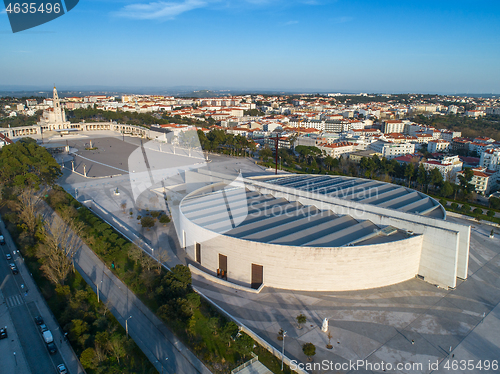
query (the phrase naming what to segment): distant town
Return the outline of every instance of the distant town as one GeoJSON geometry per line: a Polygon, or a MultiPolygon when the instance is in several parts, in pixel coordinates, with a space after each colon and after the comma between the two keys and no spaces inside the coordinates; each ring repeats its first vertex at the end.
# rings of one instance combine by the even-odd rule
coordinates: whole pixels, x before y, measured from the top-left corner
{"type": "Polygon", "coordinates": [[[394,160],[401,165],[411,163],[421,165],[429,172],[433,169],[438,169],[445,181],[458,185],[466,167],[470,169],[468,184],[472,185],[476,194],[489,196],[496,190],[500,174],[498,166],[500,157],[500,98],[486,98],[412,94],[396,95],[384,94],[380,95],[370,94],[345,95],[337,93],[321,95],[310,94],[281,96],[253,95],[207,98],[181,98],[153,95],[124,95],[119,97],[102,95],[60,98],[65,118],[54,118],[53,98],[1,98],[0,118],[2,139],[32,134],[34,125],[48,131],[51,123],[67,124],[69,128],[80,122],[114,121],[180,132],[195,126],[206,135],[215,130],[223,130],[226,134],[245,138],[247,142],[233,151],[231,144],[217,144],[212,151],[237,152],[245,148],[249,153],[275,148],[275,140],[279,149],[300,150],[299,146],[316,148],[321,156],[360,162],[363,157],[394,160]]]}

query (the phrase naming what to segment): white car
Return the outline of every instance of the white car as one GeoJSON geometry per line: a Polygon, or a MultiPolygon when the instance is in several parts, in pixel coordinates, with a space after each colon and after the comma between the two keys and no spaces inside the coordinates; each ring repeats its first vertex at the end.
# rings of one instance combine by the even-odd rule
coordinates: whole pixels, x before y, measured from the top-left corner
{"type": "Polygon", "coordinates": [[[67,369],[66,369],[64,364],[61,364],[57,366],[58,372],[58,374],[68,374],[68,373],[67,369]]]}

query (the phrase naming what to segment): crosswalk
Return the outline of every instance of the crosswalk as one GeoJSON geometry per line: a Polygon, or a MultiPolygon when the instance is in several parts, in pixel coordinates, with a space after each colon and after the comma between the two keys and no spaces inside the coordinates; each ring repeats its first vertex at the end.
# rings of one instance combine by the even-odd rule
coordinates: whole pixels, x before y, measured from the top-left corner
{"type": "Polygon", "coordinates": [[[15,295],[6,298],[6,302],[8,307],[11,308],[21,305],[25,302],[24,299],[21,295],[15,295]]]}

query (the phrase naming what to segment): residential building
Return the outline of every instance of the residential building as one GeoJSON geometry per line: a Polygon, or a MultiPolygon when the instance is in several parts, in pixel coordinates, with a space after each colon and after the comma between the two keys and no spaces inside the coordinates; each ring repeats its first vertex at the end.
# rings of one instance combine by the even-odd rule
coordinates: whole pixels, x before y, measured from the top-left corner
{"type": "Polygon", "coordinates": [[[330,143],[332,144],[325,143],[321,143],[316,146],[321,150],[324,151],[329,155],[334,158],[342,157],[345,153],[346,154],[352,153],[355,149],[356,144],[355,143],[347,142],[338,142],[334,143],[330,143]]]}
{"type": "Polygon", "coordinates": [[[428,152],[433,153],[448,152],[449,150],[450,143],[444,140],[440,139],[436,140],[432,140],[428,142],[428,149],[427,147],[428,152]]]}
{"type": "MultiPolygon", "coordinates": [[[[473,173],[474,173],[470,184],[474,185],[476,193],[484,195],[488,195],[496,184],[498,177],[498,172],[492,171],[485,168],[479,167],[472,169],[473,173]]],[[[457,173],[455,183],[460,184],[459,176],[464,174],[464,170],[457,173]]]]}
{"type": "Polygon", "coordinates": [[[415,144],[409,143],[400,143],[396,144],[382,140],[378,140],[370,144],[368,148],[382,154],[382,156],[388,159],[392,159],[403,155],[410,154],[415,152],[415,144]]]}
{"type": "Polygon", "coordinates": [[[481,168],[482,167],[487,168],[487,169],[496,171],[500,169],[499,167],[500,161],[500,148],[491,148],[483,151],[480,155],[480,160],[479,164],[481,168]]]}
{"type": "Polygon", "coordinates": [[[442,175],[444,180],[450,181],[455,181],[457,173],[461,171],[463,166],[463,162],[459,158],[458,156],[448,156],[441,159],[430,159],[421,163],[427,170],[431,170],[436,168],[440,171],[442,175]]]}
{"type": "Polygon", "coordinates": [[[405,130],[406,123],[400,120],[384,120],[382,126],[382,131],[384,134],[391,133],[403,133],[405,130]]]}

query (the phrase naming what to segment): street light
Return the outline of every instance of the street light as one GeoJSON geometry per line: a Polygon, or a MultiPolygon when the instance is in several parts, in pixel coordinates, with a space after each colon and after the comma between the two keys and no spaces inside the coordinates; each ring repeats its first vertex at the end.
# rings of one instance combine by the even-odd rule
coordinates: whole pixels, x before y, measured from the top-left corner
{"type": "MultiPolygon", "coordinates": [[[[100,302],[99,291],[99,283],[97,283],[97,295],[98,303],[100,302]]],[[[102,279],[100,282],[101,286],[102,284],[102,279]]]]}
{"type": "Polygon", "coordinates": [[[284,331],[283,334],[283,339],[282,354],[281,371],[283,371],[284,359],[285,343],[286,331],[284,331]]]}
{"type": "Polygon", "coordinates": [[[15,359],[16,365],[17,367],[17,361],[16,352],[13,352],[14,357],[15,359]]]}
{"type": "MultiPolygon", "coordinates": [[[[163,374],[163,364],[161,364],[161,371],[162,369],[161,374],[163,374]]],[[[165,361],[169,360],[168,359],[168,358],[169,357],[165,358],[165,361]]]]}
{"type": "Polygon", "coordinates": [[[126,321],[126,336],[128,339],[128,321],[131,317],[132,319],[132,316],[130,316],[126,319],[125,323],[126,321]]]}

